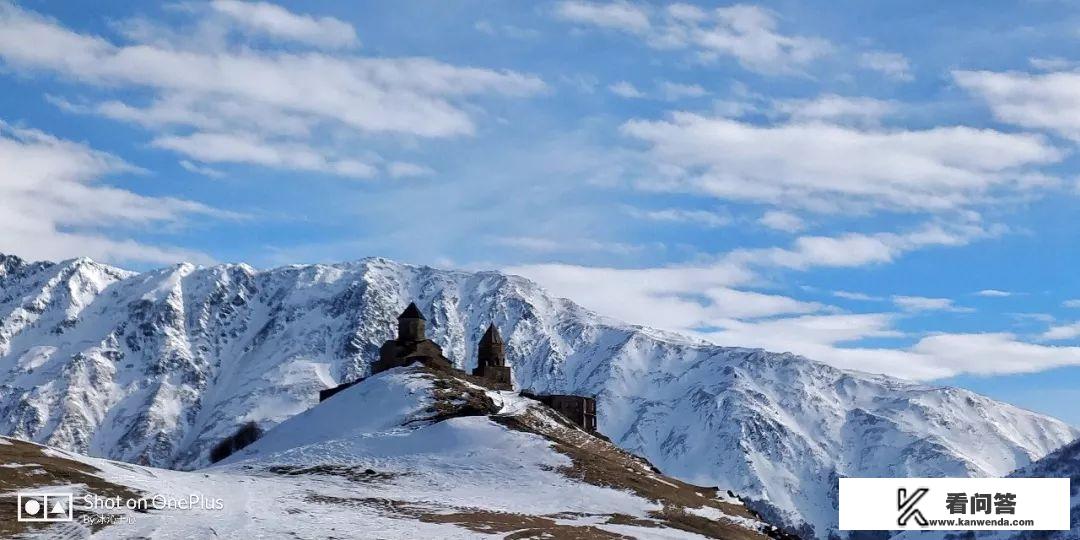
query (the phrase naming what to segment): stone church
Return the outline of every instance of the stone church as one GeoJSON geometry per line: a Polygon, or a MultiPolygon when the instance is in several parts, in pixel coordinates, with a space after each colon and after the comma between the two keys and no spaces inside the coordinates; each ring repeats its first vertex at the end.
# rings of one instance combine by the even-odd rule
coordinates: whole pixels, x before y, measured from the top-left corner
{"type": "Polygon", "coordinates": [[[426,319],[414,303],[410,303],[402,314],[398,316],[398,337],[385,341],[380,350],[379,360],[374,363],[371,370],[372,374],[378,373],[396,367],[407,366],[416,362],[420,362],[430,367],[448,370],[453,368],[453,363],[445,357],[440,346],[433,341],[426,338],[426,319]]]}
{"type": "MultiPolygon", "coordinates": [[[[379,351],[379,359],[371,365],[372,375],[397,367],[407,366],[418,362],[430,367],[442,370],[456,370],[452,361],[445,356],[440,346],[426,336],[426,319],[415,303],[411,303],[398,317],[397,336],[384,342],[379,351]]],[[[509,391],[513,389],[512,367],[507,364],[504,342],[496,326],[491,323],[479,342],[477,350],[477,364],[472,373],[477,382],[492,389],[509,391]]],[[[557,411],[571,421],[587,431],[596,432],[596,403],[593,397],[573,395],[541,395],[523,392],[523,396],[535,399],[557,411]]],[[[319,400],[323,401],[364,379],[359,379],[320,391],[319,400]]]]}
{"type": "Polygon", "coordinates": [[[477,367],[472,371],[472,375],[487,380],[491,387],[498,390],[513,390],[511,368],[506,365],[506,361],[503,340],[493,322],[479,341],[477,367]]]}
{"type": "MultiPolygon", "coordinates": [[[[379,360],[372,365],[372,375],[396,367],[405,366],[418,362],[434,368],[446,370],[454,369],[452,361],[445,357],[440,346],[426,337],[426,319],[414,302],[410,304],[398,318],[398,334],[396,338],[388,340],[381,346],[379,360]]],[[[513,390],[513,385],[511,369],[506,363],[504,344],[496,326],[492,322],[478,344],[477,359],[477,367],[473,370],[472,375],[484,380],[488,387],[498,390],[513,390]]]]}

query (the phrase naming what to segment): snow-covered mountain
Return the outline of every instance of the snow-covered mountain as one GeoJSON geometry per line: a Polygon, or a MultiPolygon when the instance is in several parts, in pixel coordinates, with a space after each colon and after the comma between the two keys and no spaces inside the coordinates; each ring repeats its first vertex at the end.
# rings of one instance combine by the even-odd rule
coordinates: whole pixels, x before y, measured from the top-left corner
{"type": "Polygon", "coordinates": [[[1070,478],[1072,494],[1070,531],[1042,532],[1035,534],[1029,532],[1017,533],[998,533],[998,537],[1007,537],[1014,540],[1036,538],[1050,540],[1080,540],[1080,438],[1030,465],[1013,473],[1012,476],[1023,477],[1033,477],[1070,478]]]}
{"type": "Polygon", "coordinates": [[[639,538],[763,540],[780,535],[738,500],[713,489],[692,486],[654,472],[648,463],[578,428],[547,407],[512,392],[496,392],[482,388],[455,374],[415,366],[383,372],[280,424],[253,445],[216,466],[195,472],[163,470],[93,459],[0,437],[0,507],[6,512],[15,490],[76,491],[75,522],[42,528],[10,519],[0,520],[0,536],[83,537],[94,528],[109,538],[473,538],[490,536],[524,538],[639,538]],[[125,508],[87,508],[83,497],[88,494],[124,500],[199,500],[190,508],[153,506],[148,513],[125,508]]]}
{"type": "Polygon", "coordinates": [[[376,259],[333,265],[290,266],[261,272],[243,264],[198,268],[187,264],[136,274],[82,259],[57,263],[29,263],[8,256],[0,259],[0,432],[91,455],[162,467],[191,468],[206,465],[209,448],[249,420],[268,428],[315,405],[318,390],[364,375],[380,344],[394,333],[395,316],[413,299],[428,317],[428,333],[461,368],[472,368],[481,331],[493,320],[502,332],[517,386],[537,391],[598,395],[600,430],[624,448],[648,458],[667,474],[701,485],[718,485],[759,500],[759,508],[788,523],[810,522],[819,536],[834,525],[838,476],[1006,475],[1079,436],[1080,432],[1064,423],[965,391],[840,370],[793,355],[718,346],[601,317],[567,300],[552,298],[528,279],[498,273],[445,271],[376,259]]]}

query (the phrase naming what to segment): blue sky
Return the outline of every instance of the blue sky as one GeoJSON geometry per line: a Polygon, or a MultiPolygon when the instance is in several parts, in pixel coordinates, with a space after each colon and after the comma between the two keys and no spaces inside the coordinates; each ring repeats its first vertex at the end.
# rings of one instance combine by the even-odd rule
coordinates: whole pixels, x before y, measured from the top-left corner
{"type": "Polygon", "coordinates": [[[505,269],[535,279],[555,293],[624,320],[694,334],[719,343],[792,351],[843,367],[963,386],[1080,424],[1080,285],[1076,281],[1080,72],[1076,55],[1080,14],[1069,2],[792,2],[672,4],[568,1],[527,3],[485,2],[258,3],[0,2],[0,251],[38,260],[86,256],[138,270],[186,260],[204,264],[243,261],[259,267],[381,256],[444,267],[505,269]]]}

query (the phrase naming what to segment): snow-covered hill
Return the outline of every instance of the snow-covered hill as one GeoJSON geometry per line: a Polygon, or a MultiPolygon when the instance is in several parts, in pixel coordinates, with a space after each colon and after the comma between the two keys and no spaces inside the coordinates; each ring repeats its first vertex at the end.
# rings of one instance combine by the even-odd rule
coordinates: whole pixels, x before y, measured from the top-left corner
{"type": "MultiPolygon", "coordinates": [[[[0,491],[51,488],[52,493],[77,483],[76,523],[30,531],[46,537],[79,537],[90,527],[110,537],[167,538],[472,538],[489,535],[520,538],[722,538],[736,540],[767,540],[776,529],[764,523],[736,499],[657,474],[647,463],[583,431],[544,406],[513,393],[488,391],[452,374],[416,367],[395,369],[367,379],[306,412],[289,419],[224,464],[195,472],[168,471],[86,458],[0,437],[0,491]],[[86,492],[125,500],[163,497],[187,501],[193,494],[203,501],[191,508],[154,508],[147,512],[85,508],[81,501],[86,492]],[[80,526],[91,513],[98,514],[99,527],[80,526]]],[[[0,534],[27,532],[23,525],[6,518],[0,534]]],[[[0,506],[7,506],[9,495],[0,495],[0,506]]]]}
{"type": "Polygon", "coordinates": [[[1036,538],[1050,540],[1080,540],[1080,438],[1032,464],[1015,472],[1012,476],[1023,477],[1042,477],[1063,478],[1067,477],[1071,479],[1072,498],[1070,531],[1043,532],[1038,534],[1026,533],[1013,534],[999,533],[999,537],[1007,537],[1013,539],[1025,539],[1036,538]]]}
{"type": "Polygon", "coordinates": [[[428,316],[428,333],[460,367],[472,368],[480,334],[492,320],[501,328],[518,387],[544,392],[598,394],[600,430],[624,448],[644,456],[668,474],[700,485],[717,485],[760,500],[760,507],[791,523],[809,521],[820,535],[835,523],[836,479],[840,476],[1005,475],[1079,436],[1080,432],[1064,423],[967,392],[840,370],[793,355],[717,346],[600,317],[566,300],[552,298],[528,279],[491,272],[469,273],[405,265],[378,258],[334,265],[289,266],[260,272],[242,264],[199,268],[186,264],[138,274],[80,259],[58,263],[28,263],[8,256],[0,260],[0,432],[92,455],[162,467],[191,468],[206,465],[210,447],[249,420],[271,427],[313,406],[319,390],[364,374],[383,340],[393,334],[395,316],[413,299],[428,316]]]}
{"type": "MultiPolygon", "coordinates": [[[[981,540],[1080,540],[1080,438],[1025,467],[1013,472],[1008,476],[1026,478],[1071,478],[1071,518],[1069,531],[988,531],[980,532],[977,537],[981,540]]],[[[905,532],[892,537],[895,540],[954,540],[959,537],[956,532],[933,531],[905,532]]]]}

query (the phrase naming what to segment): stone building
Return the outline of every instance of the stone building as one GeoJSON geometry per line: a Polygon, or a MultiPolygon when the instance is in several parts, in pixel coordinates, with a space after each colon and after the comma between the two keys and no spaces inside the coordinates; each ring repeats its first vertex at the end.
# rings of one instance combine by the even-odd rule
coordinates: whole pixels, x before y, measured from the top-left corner
{"type": "Polygon", "coordinates": [[[425,335],[426,319],[414,303],[410,304],[398,318],[398,334],[395,339],[387,340],[380,349],[380,358],[372,366],[371,373],[375,374],[396,367],[409,365],[416,362],[420,362],[431,367],[445,369],[453,369],[453,363],[444,356],[441,347],[425,335]]]}
{"type": "Polygon", "coordinates": [[[322,390],[319,393],[319,403],[342,391],[363,381],[365,378],[360,378],[355,380],[337,385],[333,387],[322,390]]]}
{"type": "Polygon", "coordinates": [[[484,378],[491,388],[499,390],[513,390],[511,368],[506,363],[504,343],[496,327],[492,322],[478,344],[477,366],[472,373],[475,377],[484,378]]]}
{"type": "Polygon", "coordinates": [[[596,415],[596,402],[594,398],[585,396],[552,394],[540,395],[522,392],[522,396],[540,401],[558,412],[586,431],[597,432],[596,415]]]}
{"type": "MultiPolygon", "coordinates": [[[[406,366],[419,362],[431,367],[449,371],[457,371],[452,362],[445,357],[440,346],[426,337],[426,319],[413,302],[398,317],[397,337],[384,342],[379,352],[379,359],[370,366],[372,375],[397,367],[406,366]]],[[[505,344],[496,326],[492,323],[481,338],[477,348],[477,367],[471,372],[484,386],[499,390],[513,390],[512,371],[506,360],[505,344]]],[[[523,391],[521,395],[538,401],[550,407],[586,431],[597,434],[596,401],[593,397],[557,394],[538,395],[523,391]]],[[[323,401],[363,380],[359,379],[320,391],[318,400],[323,401]]]]}

